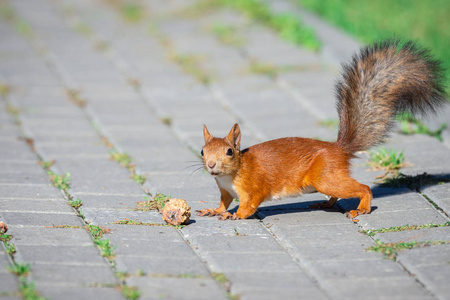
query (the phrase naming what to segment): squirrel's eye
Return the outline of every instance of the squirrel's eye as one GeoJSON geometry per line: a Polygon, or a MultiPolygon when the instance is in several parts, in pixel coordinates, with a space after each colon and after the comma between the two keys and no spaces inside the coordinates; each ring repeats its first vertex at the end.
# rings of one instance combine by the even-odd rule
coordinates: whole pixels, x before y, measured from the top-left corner
{"type": "Polygon", "coordinates": [[[233,152],[231,148],[229,148],[226,153],[227,156],[232,156],[233,154],[233,152]]]}
{"type": "Polygon", "coordinates": [[[203,148],[200,153],[203,158],[204,155],[203,148]]]}

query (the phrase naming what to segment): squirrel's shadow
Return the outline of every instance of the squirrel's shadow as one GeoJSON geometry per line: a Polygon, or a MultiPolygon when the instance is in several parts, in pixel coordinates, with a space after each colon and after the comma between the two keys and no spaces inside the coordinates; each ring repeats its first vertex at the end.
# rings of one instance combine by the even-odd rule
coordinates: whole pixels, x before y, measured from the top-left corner
{"type": "MultiPolygon", "coordinates": [[[[382,197],[399,195],[414,192],[423,188],[440,184],[440,182],[450,182],[450,174],[430,174],[425,173],[412,176],[406,176],[398,180],[397,185],[387,186],[383,184],[379,184],[371,188],[374,199],[382,199],[382,197]]],[[[263,219],[266,217],[281,214],[321,210],[309,207],[315,203],[325,202],[317,192],[317,201],[303,201],[301,196],[297,198],[300,201],[281,204],[259,206],[257,214],[259,218],[263,219]]],[[[358,198],[350,198],[346,199],[339,199],[337,203],[331,208],[322,210],[332,212],[343,212],[356,209],[360,201],[358,198]]],[[[373,212],[379,207],[375,206],[371,206],[371,212],[373,212]]],[[[233,210],[237,210],[236,206],[233,210]]]]}

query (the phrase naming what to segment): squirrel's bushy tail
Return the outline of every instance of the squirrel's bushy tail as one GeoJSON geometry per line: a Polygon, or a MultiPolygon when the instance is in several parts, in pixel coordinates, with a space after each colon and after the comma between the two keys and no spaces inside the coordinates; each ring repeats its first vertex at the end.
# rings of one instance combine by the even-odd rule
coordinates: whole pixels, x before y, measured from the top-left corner
{"type": "Polygon", "coordinates": [[[393,124],[395,115],[402,112],[419,113],[423,114],[435,112],[437,108],[445,102],[445,91],[443,85],[444,78],[440,62],[431,58],[428,51],[418,47],[412,42],[407,42],[403,44],[398,40],[388,40],[362,49],[359,55],[355,55],[350,63],[343,66],[344,71],[336,86],[337,106],[340,122],[337,143],[349,153],[353,153],[363,150],[380,143],[386,138],[393,124]]]}

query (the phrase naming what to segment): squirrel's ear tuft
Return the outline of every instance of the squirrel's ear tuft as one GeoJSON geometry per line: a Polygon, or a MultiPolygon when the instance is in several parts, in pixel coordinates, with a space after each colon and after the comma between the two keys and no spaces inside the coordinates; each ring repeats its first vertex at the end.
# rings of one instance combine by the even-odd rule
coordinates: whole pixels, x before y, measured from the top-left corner
{"type": "Polygon", "coordinates": [[[234,145],[235,149],[240,150],[241,133],[239,125],[236,123],[235,123],[226,138],[234,145]]]}
{"type": "Polygon", "coordinates": [[[203,125],[203,132],[205,144],[209,142],[213,137],[209,132],[206,126],[207,125],[203,125]]]}

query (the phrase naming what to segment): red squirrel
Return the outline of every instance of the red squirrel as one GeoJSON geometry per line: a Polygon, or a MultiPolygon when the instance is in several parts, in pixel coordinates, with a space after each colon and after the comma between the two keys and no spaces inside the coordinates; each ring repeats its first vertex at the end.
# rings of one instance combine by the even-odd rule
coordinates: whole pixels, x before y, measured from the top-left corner
{"type": "Polygon", "coordinates": [[[196,211],[199,216],[212,216],[219,215],[221,219],[244,219],[254,214],[261,203],[265,200],[296,196],[309,192],[319,192],[331,197],[328,201],[313,205],[313,208],[331,208],[339,198],[359,198],[360,202],[357,208],[345,213],[348,218],[370,213],[372,193],[368,186],[360,183],[351,177],[349,160],[354,157],[356,152],[365,150],[382,142],[388,135],[393,125],[395,115],[401,112],[420,113],[435,113],[437,108],[446,102],[443,84],[444,79],[440,62],[430,57],[428,51],[420,48],[412,42],[401,43],[397,40],[388,40],[361,49],[359,55],[355,54],[349,64],[343,65],[343,73],[336,85],[337,107],[339,118],[339,132],[336,142],[327,142],[307,138],[291,137],[277,139],[265,142],[240,151],[241,132],[238,124],[234,125],[228,135],[224,138],[213,137],[204,124],[203,131],[205,144],[201,151],[204,167],[216,180],[221,194],[221,200],[219,208],[196,211]],[[227,210],[234,197],[240,199],[239,207],[236,213],[231,214],[227,210]]]}

